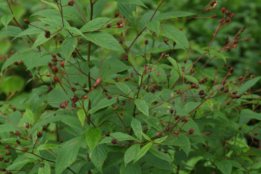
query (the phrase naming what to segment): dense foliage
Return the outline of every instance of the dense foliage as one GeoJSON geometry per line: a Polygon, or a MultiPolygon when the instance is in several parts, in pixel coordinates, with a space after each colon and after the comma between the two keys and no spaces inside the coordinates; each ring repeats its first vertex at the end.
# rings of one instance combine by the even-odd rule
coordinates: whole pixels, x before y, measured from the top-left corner
{"type": "MultiPolygon", "coordinates": [[[[261,172],[260,149],[261,130],[259,124],[261,119],[259,102],[260,96],[256,84],[260,83],[260,77],[253,74],[252,69],[247,67],[248,63],[238,60],[239,56],[255,55],[254,42],[249,36],[250,29],[237,19],[237,10],[220,6],[218,1],[206,2],[193,1],[189,4],[181,1],[176,4],[175,8],[184,7],[184,11],[171,9],[172,1],[128,0],[93,0],[87,1],[65,0],[45,0],[20,3],[6,0],[0,3],[0,14],[3,27],[0,32],[2,50],[0,87],[1,91],[0,124],[0,170],[6,173],[55,174],[68,173],[91,174],[102,173],[106,174],[193,173],[221,173],[225,174],[238,173],[249,173],[253,174],[261,172]],[[235,51],[243,47],[251,49],[241,53],[235,51]],[[15,49],[4,55],[11,46],[15,49]]],[[[258,58],[254,57],[251,63],[255,73],[259,65],[258,58]]]]}

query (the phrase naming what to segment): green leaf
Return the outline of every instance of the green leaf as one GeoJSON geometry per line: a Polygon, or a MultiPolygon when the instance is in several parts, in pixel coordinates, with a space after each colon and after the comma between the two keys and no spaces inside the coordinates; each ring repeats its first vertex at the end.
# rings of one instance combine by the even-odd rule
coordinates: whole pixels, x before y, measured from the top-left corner
{"type": "Polygon", "coordinates": [[[20,130],[12,124],[10,123],[6,123],[8,124],[1,124],[0,127],[0,133],[7,132],[15,131],[16,130],[20,130]]]}
{"type": "Polygon", "coordinates": [[[100,129],[96,127],[93,127],[89,129],[88,130],[86,133],[86,140],[88,147],[89,145],[90,151],[91,153],[94,150],[98,143],[100,139],[101,135],[101,131],[100,129]]]}
{"type": "Polygon", "coordinates": [[[153,142],[150,142],[144,146],[140,149],[136,155],[133,163],[134,163],[140,159],[140,158],[144,156],[153,144],[153,142]]]}
{"type": "Polygon", "coordinates": [[[131,126],[135,134],[140,141],[142,141],[142,132],[141,134],[142,130],[142,125],[141,124],[137,119],[133,118],[132,119],[131,126]]]}
{"type": "Polygon", "coordinates": [[[4,25],[6,30],[7,30],[7,27],[9,23],[13,18],[15,16],[11,15],[5,15],[1,17],[1,20],[3,24],[4,25]]]}
{"type": "Polygon", "coordinates": [[[166,137],[162,137],[154,140],[154,143],[160,143],[164,141],[168,136],[164,136],[166,137]]]}
{"type": "Polygon", "coordinates": [[[59,152],[56,159],[55,168],[55,173],[57,174],[61,174],[65,168],[66,169],[69,166],[73,164],[77,158],[78,154],[78,152],[82,143],[84,142],[84,137],[82,136],[70,140],[66,142],[66,143],[62,145],[62,149],[59,152]]]}
{"type": "Polygon", "coordinates": [[[39,167],[38,174],[51,174],[51,169],[49,163],[47,161],[43,161],[45,162],[41,164],[43,165],[39,167]]]}
{"type": "Polygon", "coordinates": [[[140,99],[135,99],[135,101],[134,102],[139,111],[141,111],[144,115],[149,116],[149,107],[145,101],[140,99]]]}
{"type": "Polygon", "coordinates": [[[68,60],[72,54],[72,53],[75,49],[77,45],[77,38],[72,37],[68,37],[70,38],[65,39],[63,43],[62,44],[62,54],[66,61],[67,60],[68,60]]]}
{"type": "Polygon", "coordinates": [[[43,33],[40,33],[36,39],[36,40],[33,45],[32,48],[35,48],[40,45],[48,41],[53,37],[56,35],[53,34],[48,38],[45,37],[45,32],[41,32],[43,33]]]}
{"type": "Polygon", "coordinates": [[[86,116],[84,110],[85,109],[80,109],[77,111],[77,115],[82,125],[82,127],[83,127],[85,120],[86,116]]]}
{"type": "Polygon", "coordinates": [[[116,82],[115,84],[120,90],[126,94],[129,94],[130,97],[134,97],[134,96],[133,92],[130,91],[132,91],[129,86],[124,83],[120,82],[116,82]]]}
{"type": "Polygon", "coordinates": [[[209,52],[214,55],[218,58],[219,58],[223,59],[226,64],[226,58],[224,54],[217,52],[209,52]]]}
{"type": "Polygon", "coordinates": [[[34,115],[30,109],[26,109],[26,110],[25,114],[28,121],[32,126],[34,123],[34,115]]]}
{"type": "Polygon", "coordinates": [[[48,94],[47,99],[48,104],[53,107],[59,108],[61,103],[66,101],[68,100],[69,102],[69,97],[67,95],[64,91],[63,89],[57,88],[58,89],[54,89],[48,94]]]}
{"type": "Polygon", "coordinates": [[[150,137],[145,134],[146,133],[141,132],[142,135],[146,140],[151,141],[150,137]]]}
{"type": "MultiPolygon", "coordinates": [[[[1,143],[2,143],[17,144],[16,140],[19,140],[22,146],[23,145],[30,145],[31,143],[27,140],[20,139],[14,138],[3,138],[5,139],[1,139],[1,143]]],[[[0,126],[0,130],[1,129],[4,127],[0,126]]],[[[1,130],[0,132],[1,134],[1,130]]]]}
{"type": "Polygon", "coordinates": [[[238,93],[240,95],[244,93],[253,86],[259,81],[260,81],[260,77],[261,79],[260,75],[259,77],[256,77],[250,80],[249,80],[246,82],[239,88],[238,93]]]}
{"type": "Polygon", "coordinates": [[[112,0],[120,3],[124,3],[131,4],[140,5],[147,8],[147,7],[142,1],[138,0],[134,0],[128,1],[130,0],[112,0]]]}
{"type": "Polygon", "coordinates": [[[154,21],[149,22],[151,21],[146,22],[145,25],[149,30],[154,31],[158,36],[160,29],[160,22],[158,21],[152,20],[154,21]]]}
{"type": "Polygon", "coordinates": [[[162,153],[162,151],[160,151],[154,146],[152,146],[149,150],[149,152],[158,157],[161,159],[165,160],[169,162],[172,162],[172,160],[169,155],[170,154],[162,153]]]}
{"type": "Polygon", "coordinates": [[[100,101],[97,105],[90,110],[89,109],[88,113],[92,114],[99,110],[109,106],[111,106],[115,103],[117,102],[117,98],[114,97],[114,98],[109,99],[105,98],[100,101]]]}
{"type": "Polygon", "coordinates": [[[175,11],[173,12],[168,12],[160,14],[153,19],[154,20],[162,20],[181,17],[191,16],[195,14],[193,13],[182,11],[175,11]]]}
{"type": "Polygon", "coordinates": [[[166,140],[161,144],[167,145],[178,146],[185,146],[189,144],[190,144],[190,142],[188,138],[186,137],[188,136],[180,135],[179,136],[166,140]]]}
{"type": "Polygon", "coordinates": [[[125,166],[126,165],[122,164],[120,170],[120,174],[141,174],[141,168],[139,164],[129,164],[125,166]]]}
{"type": "Polygon", "coordinates": [[[54,3],[49,2],[44,0],[40,0],[49,6],[59,11],[59,10],[58,6],[54,3]]]}
{"type": "Polygon", "coordinates": [[[231,165],[230,161],[226,160],[221,160],[223,161],[215,161],[215,164],[220,171],[223,173],[221,174],[231,174],[232,172],[232,163],[231,165]]]}
{"type": "Polygon", "coordinates": [[[1,69],[1,71],[6,70],[4,69],[11,65],[15,62],[17,61],[17,62],[24,59],[27,55],[28,57],[28,52],[24,52],[24,53],[15,54],[10,57],[10,58],[5,61],[1,69]]]}
{"type": "Polygon", "coordinates": [[[138,141],[137,139],[125,133],[120,132],[116,132],[109,135],[112,137],[107,137],[100,141],[99,144],[107,143],[111,143],[111,140],[114,138],[118,140],[119,141],[124,141],[131,140],[138,141]]]}
{"type": "Polygon", "coordinates": [[[105,33],[100,32],[97,32],[93,33],[89,33],[85,35],[85,38],[90,41],[97,45],[105,48],[110,50],[117,51],[124,53],[125,52],[124,50],[118,42],[112,35],[105,33]]]}
{"type": "MultiPolygon", "coordinates": [[[[143,161],[144,160],[149,163],[153,166],[154,166],[161,169],[168,170],[172,172],[173,172],[173,168],[171,167],[170,163],[155,156],[151,154],[147,154],[143,157],[143,161]]],[[[162,151],[161,153],[163,153],[162,151]]]]}
{"type": "Polygon", "coordinates": [[[37,159],[25,159],[23,160],[22,160],[18,162],[16,161],[12,164],[7,167],[6,170],[18,170],[24,166],[24,165],[28,163],[37,161],[37,159]]]}
{"type": "Polygon", "coordinates": [[[242,109],[240,115],[240,117],[245,117],[243,120],[246,118],[254,119],[261,120],[261,116],[260,113],[253,112],[252,110],[248,109],[242,109]]]}
{"type": "Polygon", "coordinates": [[[37,147],[38,152],[39,151],[42,150],[51,149],[59,147],[59,145],[55,144],[43,144],[37,147]]]}
{"type": "Polygon", "coordinates": [[[127,149],[124,155],[124,159],[125,165],[126,165],[135,158],[136,155],[140,149],[140,144],[135,144],[133,145],[127,149]]]}
{"type": "Polygon", "coordinates": [[[107,145],[101,144],[97,146],[96,147],[93,152],[90,153],[90,157],[92,162],[98,170],[102,173],[102,168],[105,161],[107,157],[107,153],[106,146],[107,145]]]}
{"type": "Polygon", "coordinates": [[[83,26],[80,30],[81,32],[85,32],[94,31],[99,29],[103,27],[107,27],[105,26],[113,21],[114,20],[109,19],[111,18],[99,17],[101,18],[96,18],[90,21],[84,25],[83,26]]]}
{"type": "Polygon", "coordinates": [[[183,32],[173,26],[165,24],[163,24],[161,25],[162,29],[162,33],[161,34],[166,37],[172,39],[174,41],[183,48],[183,49],[188,50],[189,46],[189,42],[188,42],[187,38],[183,32]]]}

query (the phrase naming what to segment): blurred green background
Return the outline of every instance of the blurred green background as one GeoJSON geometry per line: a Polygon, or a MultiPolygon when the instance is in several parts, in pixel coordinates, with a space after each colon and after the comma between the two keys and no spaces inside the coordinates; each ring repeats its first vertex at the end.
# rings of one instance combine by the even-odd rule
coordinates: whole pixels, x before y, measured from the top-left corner
{"type": "MultiPolygon", "coordinates": [[[[248,68],[257,76],[261,76],[261,65],[259,64],[261,52],[260,47],[261,40],[260,33],[260,22],[261,0],[250,0],[246,1],[234,0],[220,0],[215,8],[208,13],[200,14],[199,17],[208,17],[216,14],[219,18],[211,19],[192,19],[176,22],[175,27],[182,28],[190,43],[189,57],[192,61],[199,57],[197,50],[208,46],[213,36],[214,31],[218,25],[221,14],[221,8],[223,7],[235,13],[235,16],[230,24],[220,30],[212,46],[218,49],[225,43],[225,36],[232,38],[241,27],[246,26],[245,31],[240,36],[241,39],[248,37],[250,41],[245,41],[239,42],[237,48],[233,49],[224,53],[228,59],[227,60],[227,64],[235,67],[234,77],[238,77],[245,74],[246,68],[248,68]]],[[[18,67],[13,67],[9,72],[8,70],[7,75],[0,86],[0,101],[5,100],[9,91],[13,92],[17,90],[19,91],[19,95],[13,99],[13,102],[21,101],[19,106],[22,110],[25,106],[22,101],[29,93],[35,84],[31,82],[27,82],[30,78],[29,74],[23,69],[18,67]]],[[[42,3],[37,0],[32,0],[28,1],[24,0],[9,0],[16,18],[21,25],[25,28],[28,26],[23,22],[24,17],[34,22],[38,16],[30,16],[42,9],[42,3]]],[[[160,12],[169,11],[184,11],[196,13],[203,9],[210,1],[208,0],[186,0],[180,1],[170,0],[166,0],[160,9],[160,12]]],[[[5,57],[12,50],[17,51],[27,46],[19,39],[12,40],[12,37],[6,37],[2,36],[0,31],[0,56],[5,57]]],[[[117,10],[115,3],[109,3],[104,8],[101,16],[105,16],[112,17],[117,10]]],[[[151,9],[156,9],[161,0],[141,0],[151,9]]],[[[187,57],[184,51],[178,51],[177,59],[181,61],[187,57]]],[[[219,59],[211,62],[208,66],[217,66],[215,65],[225,64],[219,59]]],[[[84,11],[87,9],[88,3],[86,0],[78,0],[82,3],[84,11]]],[[[209,58],[205,57],[202,61],[198,62],[196,66],[200,67],[209,58]]],[[[1,31],[6,30],[0,20],[0,25],[1,31]]],[[[6,1],[1,0],[0,5],[7,5],[6,1]]],[[[17,26],[12,20],[9,25],[17,26]]],[[[0,17],[3,16],[3,11],[0,10],[0,17]]],[[[141,13],[145,12],[145,10],[141,8],[141,13]]],[[[0,61],[0,67],[4,64],[0,61]]]]}

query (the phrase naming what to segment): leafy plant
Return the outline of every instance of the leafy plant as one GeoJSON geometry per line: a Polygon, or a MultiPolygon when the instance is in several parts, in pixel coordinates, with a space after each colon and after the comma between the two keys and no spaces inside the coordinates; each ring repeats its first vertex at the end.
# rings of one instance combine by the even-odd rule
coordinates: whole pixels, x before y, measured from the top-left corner
{"type": "Polygon", "coordinates": [[[250,90],[261,78],[254,76],[247,68],[244,75],[238,77],[233,75],[234,67],[226,64],[227,57],[222,53],[232,49],[236,49],[238,44],[249,39],[241,37],[244,27],[235,32],[233,39],[226,38],[224,44],[218,47],[213,45],[221,30],[228,27],[234,19],[235,14],[224,8],[218,10],[216,1],[209,2],[203,9],[196,13],[181,11],[160,11],[165,2],[161,0],[155,8],[150,7],[149,2],[137,0],[127,1],[90,0],[88,4],[74,0],[59,0],[49,1],[41,0],[42,6],[30,19],[23,19],[24,25],[20,24],[13,12],[12,3],[7,0],[0,8],[2,22],[4,26],[0,34],[15,39],[19,38],[26,46],[1,58],[2,63],[1,89],[7,94],[0,109],[1,123],[0,127],[1,145],[0,170],[9,173],[32,173],[49,174],[74,173],[85,174],[106,173],[110,174],[117,173],[123,174],[136,173],[225,173],[260,173],[260,151],[257,145],[260,135],[259,90],[250,90]],[[183,29],[178,27],[178,22],[193,19],[202,20],[215,20],[217,25],[206,48],[190,49],[190,44],[183,29]],[[33,83],[33,89],[25,97],[20,93],[25,84],[15,73],[18,68],[23,68],[28,74],[27,84],[33,83]],[[109,8],[117,9],[116,13],[101,15],[109,8]],[[213,67],[209,63],[213,60],[219,60],[218,66],[213,67]],[[176,56],[181,53],[185,59],[179,61],[176,56]],[[20,80],[19,87],[13,84],[20,80]],[[213,15],[214,10],[218,15],[213,15]]]}

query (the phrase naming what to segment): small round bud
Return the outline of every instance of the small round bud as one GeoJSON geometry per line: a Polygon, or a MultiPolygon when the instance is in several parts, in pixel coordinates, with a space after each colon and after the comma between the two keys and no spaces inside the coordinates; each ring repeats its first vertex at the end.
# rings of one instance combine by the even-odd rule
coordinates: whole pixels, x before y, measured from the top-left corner
{"type": "Polygon", "coordinates": [[[73,6],[74,5],[74,1],[72,0],[68,2],[69,7],[70,6],[73,6]]]}
{"type": "Polygon", "coordinates": [[[107,24],[106,28],[107,26],[107,28],[111,28],[111,24],[107,24]]]}
{"type": "Polygon", "coordinates": [[[106,131],[105,136],[109,137],[111,135],[107,132],[106,131]]]}
{"type": "Polygon", "coordinates": [[[194,132],[194,129],[192,128],[191,128],[188,133],[191,134],[195,133],[194,132]]]}
{"type": "Polygon", "coordinates": [[[217,18],[217,15],[212,15],[211,18],[217,18]]]}
{"type": "Polygon", "coordinates": [[[232,13],[230,17],[233,18],[235,14],[236,13],[232,13]]]}
{"type": "Polygon", "coordinates": [[[38,138],[41,138],[42,137],[42,133],[40,132],[38,132],[37,135],[38,138]]]}
{"type": "Polygon", "coordinates": [[[24,22],[27,24],[30,24],[29,20],[25,19],[24,18],[24,22]]]}
{"type": "Polygon", "coordinates": [[[119,16],[119,12],[118,12],[117,13],[116,12],[114,16],[115,18],[119,16]]]}
{"type": "Polygon", "coordinates": [[[116,144],[117,143],[117,139],[113,139],[111,142],[112,144],[116,144]]]}
{"type": "Polygon", "coordinates": [[[148,40],[146,40],[144,42],[146,46],[148,44],[148,40]]]}
{"type": "Polygon", "coordinates": [[[257,136],[258,134],[258,132],[256,132],[255,131],[254,136],[257,136]]]}
{"type": "Polygon", "coordinates": [[[18,140],[15,141],[17,142],[15,143],[20,144],[20,141],[18,140]]]}
{"type": "Polygon", "coordinates": [[[222,7],[222,13],[226,12],[225,11],[225,7],[222,7]]]}

